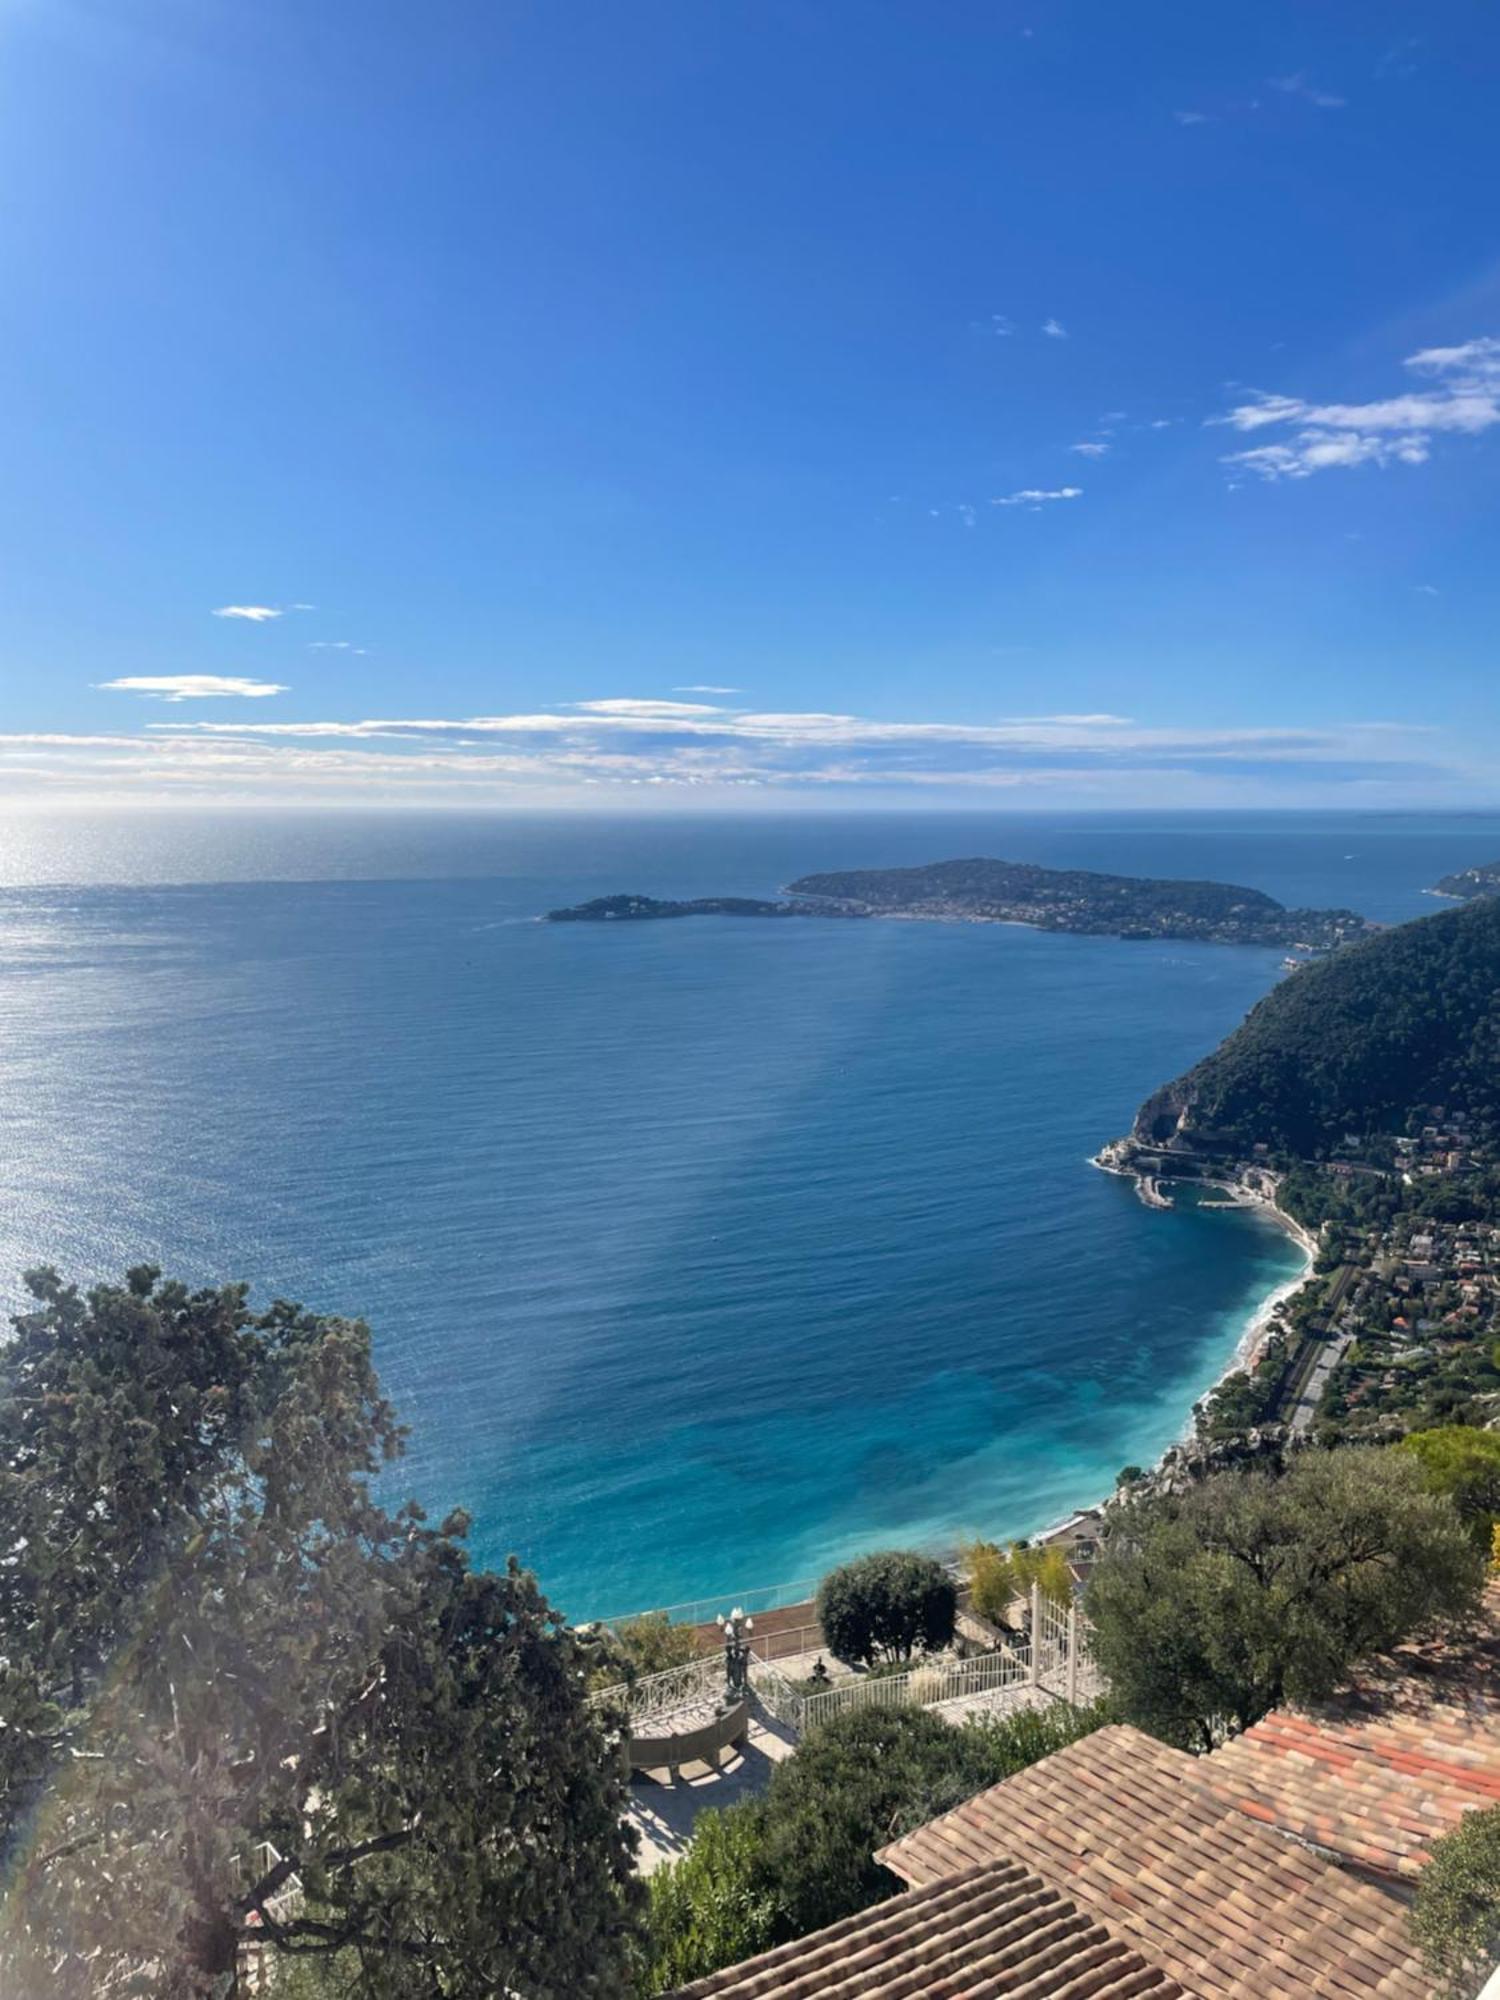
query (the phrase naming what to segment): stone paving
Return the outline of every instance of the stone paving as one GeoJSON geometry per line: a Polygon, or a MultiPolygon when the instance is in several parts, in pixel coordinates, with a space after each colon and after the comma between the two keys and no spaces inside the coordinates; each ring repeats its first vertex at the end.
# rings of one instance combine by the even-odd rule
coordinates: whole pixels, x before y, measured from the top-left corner
{"type": "Polygon", "coordinates": [[[797,1745],[795,1735],[756,1704],[745,1744],[727,1751],[719,1769],[703,1763],[683,1765],[676,1785],[667,1781],[666,1774],[635,1774],[630,1785],[631,1805],[626,1819],[641,1835],[636,1868],[645,1875],[682,1853],[689,1841],[695,1820],[702,1810],[727,1806],[763,1791],[774,1765],[790,1755],[797,1745]]]}

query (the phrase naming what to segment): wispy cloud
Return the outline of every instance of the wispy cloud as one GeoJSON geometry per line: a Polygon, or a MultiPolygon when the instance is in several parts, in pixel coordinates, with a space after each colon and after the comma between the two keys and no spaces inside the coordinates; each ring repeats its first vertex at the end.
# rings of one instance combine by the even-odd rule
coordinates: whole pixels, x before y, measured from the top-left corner
{"type": "Polygon", "coordinates": [[[1422,464],[1430,457],[1434,437],[1441,434],[1477,435],[1500,423],[1500,339],[1484,336],[1453,346],[1427,348],[1407,357],[1403,367],[1430,385],[1366,403],[1314,403],[1301,398],[1260,392],[1211,421],[1248,434],[1272,428],[1292,433],[1289,438],[1226,455],[1224,463],[1244,467],[1271,481],[1306,478],[1325,469],[1365,465],[1422,464]]]}
{"type": "Polygon", "coordinates": [[[1190,109],[1181,109],[1174,113],[1175,120],[1180,125],[1186,127],[1200,126],[1212,121],[1210,114],[1190,109]]]}
{"type": "Polygon", "coordinates": [[[103,690],[127,692],[171,702],[217,698],[263,698],[289,691],[284,685],[243,678],[204,674],[166,676],[123,677],[95,685],[103,690]]]}
{"type": "Polygon", "coordinates": [[[347,641],[334,641],[320,640],[308,643],[308,650],[329,650],[350,653],[357,656],[364,656],[368,650],[347,641]]]}
{"type": "MultiPolygon", "coordinates": [[[[214,617],[260,623],[277,619],[284,615],[282,608],[262,605],[226,605],[215,609],[212,613],[214,617]]],[[[311,608],[298,606],[293,609],[311,608]]]]}
{"type": "Polygon", "coordinates": [[[1085,440],[1073,444],[1068,448],[1074,453],[1094,459],[1102,458],[1110,452],[1111,447],[1108,441],[1098,440],[1085,440]]]}
{"type": "Polygon", "coordinates": [[[1083,489],[1075,486],[1064,486],[1053,489],[1026,488],[991,500],[990,505],[998,507],[1013,507],[1018,506],[1037,507],[1045,503],[1073,500],[1082,496],[1083,489]]]}
{"type": "Polygon", "coordinates": [[[1049,317],[1043,324],[1041,330],[1046,336],[1059,340],[1065,340],[1069,338],[1068,330],[1054,317],[1049,317]]]}
{"type": "Polygon", "coordinates": [[[720,695],[733,695],[742,692],[741,688],[715,684],[685,684],[674,688],[673,693],[696,693],[720,695]]]}
{"type": "Polygon", "coordinates": [[[14,733],[0,736],[0,776],[12,792],[290,799],[348,796],[419,799],[453,796],[590,797],[597,789],[830,793],[885,790],[1011,793],[1047,799],[1154,802],[1278,796],[1386,797],[1404,782],[1441,782],[1445,766],[1423,732],[1372,722],[1331,727],[1163,728],[1096,711],[969,720],[750,709],[616,696],[518,714],[153,724],[136,734],[14,733]]]}
{"type": "Polygon", "coordinates": [[[1305,71],[1292,74],[1268,79],[1268,86],[1283,94],[1298,98],[1318,108],[1329,109],[1346,108],[1347,100],[1343,97],[1312,86],[1305,71]]]}

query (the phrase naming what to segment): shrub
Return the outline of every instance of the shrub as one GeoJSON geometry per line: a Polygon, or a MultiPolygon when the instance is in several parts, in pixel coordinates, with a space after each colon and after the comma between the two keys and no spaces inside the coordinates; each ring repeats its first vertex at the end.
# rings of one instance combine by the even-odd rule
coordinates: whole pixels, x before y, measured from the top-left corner
{"type": "Polygon", "coordinates": [[[889,1551],[862,1557],[827,1574],[818,1591],[817,1615],[830,1651],[847,1664],[868,1664],[879,1656],[907,1660],[915,1649],[933,1650],[948,1644],[953,1636],[957,1597],[954,1581],[933,1558],[909,1552],[889,1551]]]}
{"type": "Polygon", "coordinates": [[[595,1671],[598,1686],[630,1681],[687,1664],[707,1651],[701,1633],[691,1625],[673,1624],[664,1611],[645,1613],[602,1631],[600,1635],[601,1666],[595,1671]]]}
{"type": "Polygon", "coordinates": [[[690,1846],[680,1859],[658,1869],[649,1880],[648,1955],[644,1984],[649,1995],[667,1991],[769,1948],[778,1934],[775,1896],[758,1865],[762,1844],[762,1814],[759,1801],[726,1810],[705,1812],[696,1822],[690,1846]]]}
{"type": "Polygon", "coordinates": [[[961,1553],[969,1585],[971,1607],[983,1618],[1006,1625],[1010,1608],[1017,1597],[1026,1598],[1035,1583],[1045,1595],[1060,1603],[1069,1603],[1074,1592],[1065,1552],[1055,1542],[1034,1547],[1017,1541],[1006,1550],[994,1543],[978,1541],[964,1547],[961,1553]]]}
{"type": "Polygon", "coordinates": [[[1418,1882],[1412,1925],[1429,1968],[1453,1995],[1469,2000],[1500,1956],[1500,1810],[1499,1806],[1467,1814],[1450,1834],[1436,1842],[1418,1882]]]}

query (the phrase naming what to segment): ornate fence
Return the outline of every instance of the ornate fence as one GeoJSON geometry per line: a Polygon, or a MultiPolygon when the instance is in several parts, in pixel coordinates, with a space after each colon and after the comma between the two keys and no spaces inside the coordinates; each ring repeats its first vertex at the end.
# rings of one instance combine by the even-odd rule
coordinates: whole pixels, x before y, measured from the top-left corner
{"type": "Polygon", "coordinates": [[[591,1706],[616,1710],[624,1716],[630,1734],[645,1734],[647,1725],[696,1708],[717,1706],[725,1696],[725,1668],[723,1654],[716,1651],[688,1664],[602,1690],[590,1698],[591,1706]]]}
{"type": "MultiPolygon", "coordinates": [[[[1099,1686],[1089,1649],[1088,1626],[1075,1604],[1060,1604],[1032,1588],[1029,1633],[1010,1638],[993,1651],[954,1661],[923,1660],[898,1675],[857,1675],[814,1693],[802,1693],[768,1660],[753,1654],[749,1663],[750,1685],[764,1711],[800,1735],[849,1710],[914,1706],[934,1708],[1030,1688],[1033,1699],[1088,1700],[1099,1686]]],[[[665,1718],[721,1705],[725,1694],[725,1662],[717,1650],[686,1665],[605,1690],[591,1698],[594,1705],[616,1709],[631,1735],[646,1735],[665,1718]]]]}
{"type": "Polygon", "coordinates": [[[808,1697],[799,1694],[789,1681],[773,1666],[753,1656],[749,1671],[752,1690],[765,1710],[776,1720],[799,1735],[803,1731],[808,1697]]]}
{"type": "Polygon", "coordinates": [[[922,1663],[901,1674],[859,1678],[802,1699],[802,1727],[806,1731],[850,1710],[910,1706],[935,1707],[951,1701],[969,1699],[1026,1683],[1030,1678],[1030,1648],[1024,1639],[1009,1647],[952,1664],[922,1663]]]}

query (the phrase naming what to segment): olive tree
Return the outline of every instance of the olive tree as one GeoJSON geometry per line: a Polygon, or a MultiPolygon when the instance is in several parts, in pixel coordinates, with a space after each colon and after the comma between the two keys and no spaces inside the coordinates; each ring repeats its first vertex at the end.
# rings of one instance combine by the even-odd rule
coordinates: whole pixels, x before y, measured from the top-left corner
{"type": "Polygon", "coordinates": [[[1127,1719],[1183,1747],[1205,1749],[1253,1723],[1282,1702],[1328,1695],[1361,1661],[1473,1611],[1483,1586],[1484,1561],[1449,1499],[1429,1491],[1418,1462],[1395,1451],[1366,1449],[1305,1453],[1280,1477],[1259,1469],[1222,1472],[1179,1496],[1149,1498],[1122,1510],[1111,1525],[1085,1599],[1099,1664],[1127,1719]]]}

